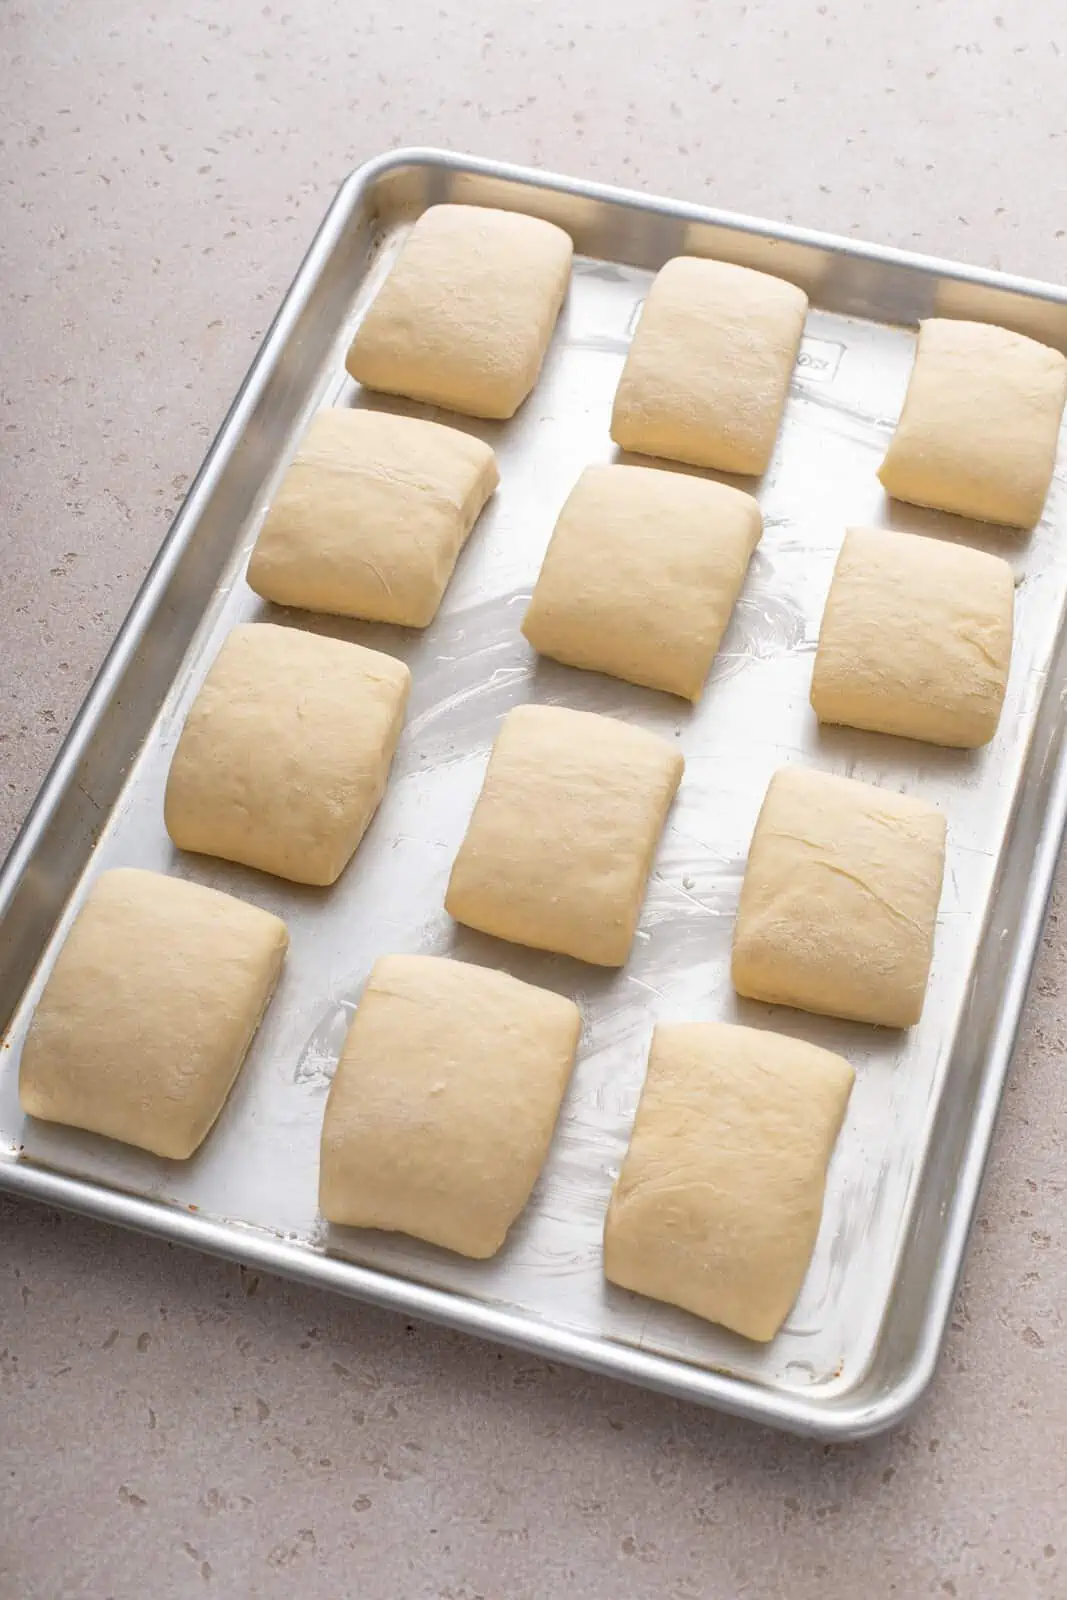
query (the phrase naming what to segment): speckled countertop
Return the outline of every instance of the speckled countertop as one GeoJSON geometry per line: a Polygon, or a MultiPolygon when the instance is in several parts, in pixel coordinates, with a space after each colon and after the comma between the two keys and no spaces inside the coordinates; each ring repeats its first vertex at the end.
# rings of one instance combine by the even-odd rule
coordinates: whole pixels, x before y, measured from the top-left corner
{"type": "MultiPolygon", "coordinates": [[[[9,843],[337,183],[355,164],[391,145],[447,145],[1062,281],[1067,277],[1067,216],[1062,95],[1067,23],[1055,0],[922,0],[921,4],[596,0],[481,0],[145,5],[139,0],[7,0],[0,7],[2,457],[0,535],[0,851],[9,843]]],[[[371,1600],[586,1600],[851,1600],[857,1596],[1053,1597],[1067,1595],[1067,1328],[1067,1078],[1063,1063],[1067,1010],[1061,876],[946,1353],[934,1389],[909,1427],[863,1446],[835,1449],[796,1441],[33,1206],[0,1203],[0,1595],[13,1597],[348,1596],[371,1600]]]]}

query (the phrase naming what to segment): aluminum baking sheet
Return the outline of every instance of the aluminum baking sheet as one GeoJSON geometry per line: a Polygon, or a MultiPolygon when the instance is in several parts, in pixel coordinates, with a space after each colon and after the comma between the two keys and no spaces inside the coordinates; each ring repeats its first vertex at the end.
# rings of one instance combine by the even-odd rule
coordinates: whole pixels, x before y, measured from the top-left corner
{"type": "Polygon", "coordinates": [[[6,1023],[0,1087],[0,1185],[743,1414],[833,1439],[871,1433],[901,1418],[929,1380],[948,1315],[1064,821],[1061,694],[1067,507],[1062,460],[1041,526],[1029,537],[887,503],[874,475],[903,399],[921,314],[982,316],[1067,344],[1067,309],[1059,291],[734,217],[433,152],[406,152],[362,168],[342,189],[0,879],[0,1023],[6,1023]],[[679,250],[743,261],[801,282],[813,303],[773,465],[758,487],[766,528],[702,702],[693,710],[665,696],[535,659],[518,627],[557,513],[584,465],[615,458],[607,428],[614,389],[652,272],[679,250]],[[347,1024],[374,958],[395,950],[448,954],[492,965],[577,998],[585,1019],[579,1059],[548,1161],[529,1206],[496,1260],[476,1264],[403,1238],[327,1227],[315,1211],[318,1140],[325,1099],[347,1024]],[[603,1212],[628,1139],[653,1020],[702,1017],[767,1025],[847,1054],[859,1076],[830,1172],[822,1230],[804,1289],[783,1333],[766,1348],[604,1283],[599,1253],[603,1212]],[[20,1041],[56,950],[95,873],[121,863],[173,873],[243,896],[287,919],[293,947],[278,993],[215,1130],[195,1158],[181,1165],[21,1116],[15,1088],[20,1041]],[[348,872],[329,891],[295,887],[234,865],[175,853],[161,824],[164,778],[186,711],[222,638],[237,621],[263,617],[352,639],[402,656],[414,673],[410,711],[385,800],[348,872]],[[728,983],[729,945],[747,847],[770,774],[799,761],[920,796],[947,812],[950,842],[929,994],[921,1024],[904,1035],[739,1001],[728,983]],[[658,854],[631,962],[618,974],[503,944],[454,925],[441,909],[446,882],[502,714],[529,699],[602,712],[656,731],[684,750],[687,772],[658,854]],[[493,443],[503,484],[464,552],[438,619],[425,634],[275,610],[249,592],[242,571],[265,509],[310,415],[323,404],[364,405],[443,418],[493,443]],[[1017,639],[1001,729],[987,750],[963,753],[816,725],[807,696],[822,605],[846,524],[893,524],[1001,553],[1017,573],[1017,639]],[[582,253],[539,386],[512,423],[481,423],[359,392],[343,371],[346,346],[415,215],[443,198],[514,207],[561,221],[582,253]]]}

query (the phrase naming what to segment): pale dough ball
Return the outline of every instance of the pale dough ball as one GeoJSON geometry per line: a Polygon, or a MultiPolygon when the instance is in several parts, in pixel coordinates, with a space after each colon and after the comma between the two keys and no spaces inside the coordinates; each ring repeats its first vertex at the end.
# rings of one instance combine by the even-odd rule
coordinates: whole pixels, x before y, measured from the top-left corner
{"type": "Polygon", "coordinates": [[[165,796],[165,824],[175,846],[245,864],[296,882],[323,885],[334,883],[357,847],[382,798],[403,719],[410,683],[408,667],[392,657],[343,641],[267,624],[237,626],[228,636],[190,710],[171,764],[165,796]]]}
{"type": "Polygon", "coordinates": [[[551,223],[518,213],[460,205],[435,205],[416,221],[396,262],[356,334],[346,361],[349,374],[367,387],[443,406],[471,416],[510,418],[534,387],[566,292],[573,253],[570,236],[551,223]]]}
{"type": "Polygon", "coordinates": [[[289,943],[285,924],[273,915],[221,892],[147,871],[117,868],[98,877],[73,923],[46,984],[22,1049],[19,1092],[27,1115],[88,1130],[171,1159],[186,1159],[197,1149],[217,1119],[273,993],[289,943]]]}
{"type": "Polygon", "coordinates": [[[921,323],[916,356],[902,413],[878,475],[887,493],[901,500],[987,521],[1032,528],[1040,518],[1053,474],[1059,430],[1067,391],[1067,360],[1061,353],[1024,336],[993,325],[932,318],[921,323]]]}
{"type": "Polygon", "coordinates": [[[753,835],[742,888],[733,944],[732,973],[735,990],[752,999],[897,1028],[919,1021],[930,967],[943,872],[946,828],[942,813],[918,799],[831,774],[800,768],[785,768],[772,778],[753,835]]]}
{"type": "Polygon", "coordinates": [[[996,731],[1008,679],[1013,633],[1014,579],[1008,562],[985,552],[935,539],[878,529],[849,529],[837,562],[822,621],[811,687],[811,704],[821,721],[970,749],[987,743],[996,731]]]}
{"type": "Polygon", "coordinates": [[[573,666],[595,670],[697,701],[743,582],[749,559],[763,529],[759,506],[752,497],[725,485],[680,473],[620,465],[595,465],[585,470],[561,512],[521,631],[537,651],[573,666]]]}
{"type": "Polygon", "coordinates": [[[745,267],[690,257],[675,257],[662,268],[649,291],[615,397],[610,436],[622,449],[729,472],[761,475],[770,462],[802,333],[808,301],[806,295],[792,284],[745,267]]]}
{"type": "Polygon", "coordinates": [[[433,621],[460,552],[478,516],[499,481],[492,447],[475,437],[435,423],[361,409],[327,409],[316,415],[274,499],[249,562],[248,583],[257,594],[277,604],[421,628],[433,621]]]}
{"type": "Polygon", "coordinates": [[[661,738],[608,717],[556,707],[524,704],[508,714],[496,739],[479,799],[453,867],[445,903],[447,911],[461,923],[513,942],[566,954],[597,965],[621,966],[629,954],[656,846],[685,765],[680,752],[661,738]]]}
{"type": "Polygon", "coordinates": [[[495,971],[431,956],[388,956],[376,962],[346,1040],[327,1103],[321,1144],[320,1209],[330,1222],[406,1233],[471,1257],[487,1258],[500,1248],[511,1225],[525,1205],[545,1159],[577,1048],[581,1016],[573,1002],[495,971]]]}
{"type": "Polygon", "coordinates": [[[771,1341],[789,1313],[807,1272],[820,1224],[827,1170],[853,1085],[854,1071],[844,1058],[801,1041],[773,1033],[719,1023],[659,1024],[654,1030],[648,1069],[629,1148],[608,1209],[604,1239],[604,1269],[609,1281],[678,1306],[754,1340],[771,1341]]]}

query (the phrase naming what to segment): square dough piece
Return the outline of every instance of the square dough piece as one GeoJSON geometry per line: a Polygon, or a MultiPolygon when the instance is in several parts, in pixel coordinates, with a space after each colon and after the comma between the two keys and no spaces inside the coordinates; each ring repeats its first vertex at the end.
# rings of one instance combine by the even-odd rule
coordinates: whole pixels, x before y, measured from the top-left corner
{"type": "Polygon", "coordinates": [[[1012,647],[1015,578],[1007,562],[986,552],[934,539],[880,529],[854,528],[846,533],[824,611],[811,686],[811,703],[820,720],[945,745],[972,749],[988,742],[996,731],[1006,690],[1012,647]]]}
{"type": "Polygon", "coordinates": [[[908,1027],[919,1020],[926,990],[943,875],[946,827],[942,813],[918,799],[838,776],[803,768],[784,768],[773,776],[756,824],[743,881],[733,943],[732,974],[735,990],[752,999],[895,1028],[908,1027]]]}
{"type": "Polygon", "coordinates": [[[1031,528],[1039,521],[1052,477],[1067,386],[1067,359],[1059,352],[1026,337],[992,325],[931,318],[920,324],[917,353],[900,419],[878,475],[887,493],[901,500],[991,522],[1031,528]]]}
{"type": "Polygon", "coordinates": [[[690,257],[675,257],[660,270],[648,294],[615,397],[610,436],[623,449],[723,471],[754,475],[764,473],[770,461],[802,333],[808,301],[802,290],[782,280],[738,265],[690,257]]]}
{"type": "Polygon", "coordinates": [[[791,1310],[808,1269],[820,1225],[827,1169],[854,1082],[853,1068],[843,1058],[804,1042],[772,1033],[720,1023],[658,1025],[654,1031],[646,1078],[630,1143],[608,1210],[604,1240],[604,1269],[608,1280],[656,1299],[672,1303],[755,1341],[771,1341],[791,1310]]]}
{"type": "Polygon", "coordinates": [[[22,1108],[27,1115],[91,1131],[172,1159],[186,1159],[198,1148],[217,1119],[273,993],[289,943],[285,923],[269,913],[218,891],[149,871],[116,868],[98,877],[75,919],[44,988],[22,1051],[19,1088],[22,1108]]]}
{"type": "Polygon", "coordinates": [[[678,473],[625,465],[595,465],[585,470],[561,512],[521,631],[537,651],[563,662],[698,700],[762,531],[761,509],[752,497],[722,484],[678,473]]]}
{"type": "Polygon", "coordinates": [[[261,597],[282,605],[421,628],[433,621],[464,542],[499,479],[492,447],[473,436],[427,421],[358,409],[332,409],[319,412],[300,445],[261,530],[248,567],[248,583],[261,597]]]}
{"type": "Polygon", "coordinates": [[[295,882],[327,886],[336,880],[357,847],[380,802],[401,728],[410,685],[410,672],[401,661],[354,644],[266,623],[237,626],[225,641],[190,710],[171,764],[165,796],[165,824],[175,846],[244,864],[295,882]]]}
{"type": "Polygon", "coordinates": [[[546,1156],[578,1043],[581,1016],[572,1001],[521,982],[504,973],[445,959],[421,956],[389,956],[376,963],[350,1029],[328,1099],[321,1145],[320,1208],[330,1222],[406,1233],[477,1259],[494,1255],[528,1199],[546,1156]]]}
{"type": "Polygon", "coordinates": [[[548,706],[523,705],[507,714],[494,745],[483,786],[453,868],[444,906],[460,922],[505,940],[569,955],[601,966],[621,966],[629,955],[656,846],[685,765],[680,752],[659,737],[604,716],[548,706]]]}
{"type": "Polygon", "coordinates": [[[535,386],[566,291],[574,249],[568,234],[553,224],[523,214],[447,203],[429,208],[415,223],[390,274],[357,332],[346,361],[349,374],[366,387],[431,403],[476,417],[509,419],[535,386]]]}

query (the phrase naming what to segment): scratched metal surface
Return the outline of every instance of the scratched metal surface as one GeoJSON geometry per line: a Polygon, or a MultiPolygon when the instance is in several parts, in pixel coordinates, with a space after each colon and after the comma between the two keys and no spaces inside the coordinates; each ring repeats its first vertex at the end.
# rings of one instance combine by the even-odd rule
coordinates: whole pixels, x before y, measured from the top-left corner
{"type": "Polygon", "coordinates": [[[342,369],[347,339],[404,236],[412,207],[392,215],[385,196],[364,277],[323,290],[314,315],[331,319],[329,350],[307,382],[268,390],[262,470],[221,565],[198,596],[198,631],[107,817],[82,879],[11,1022],[0,1086],[0,1144],[24,1168],[50,1170],[224,1223],[238,1257],[250,1229],[304,1251],[308,1277],[319,1259],[350,1261],[457,1295],[462,1303],[506,1311],[540,1328],[543,1349],[576,1333],[604,1349],[649,1351],[677,1364],[670,1388],[687,1393],[686,1371],[704,1369],[746,1380],[780,1400],[826,1402],[858,1392],[875,1361],[916,1199],[922,1195],[934,1114],[970,1066],[976,1043],[967,1021],[969,984],[1067,593],[1064,478],[1061,465],[1043,523],[1030,538],[885,503],[875,472],[903,398],[915,339],[911,330],[825,309],[812,310],[773,465],[757,488],[766,527],[701,705],[692,710],[668,697],[535,659],[517,630],[557,513],[583,466],[615,457],[607,432],[612,396],[651,272],[582,256],[539,386],[513,423],[484,424],[358,393],[342,369]],[[475,1264],[402,1238],[326,1228],[316,1210],[317,1146],[326,1093],[348,1021],[374,958],[394,950],[445,953],[494,965],[577,998],[585,1018],[580,1054],[547,1164],[529,1206],[497,1260],[475,1264]],[[599,1243],[605,1205],[626,1146],[654,1020],[724,1018],[774,1027],[845,1053],[858,1070],[856,1087],[830,1173],[823,1224],[804,1290],[784,1332],[766,1349],[604,1284],[599,1243]],[[215,1130],[195,1159],[181,1165],[21,1117],[14,1068],[25,1027],[57,947],[93,875],[116,864],[156,868],[244,896],[287,919],[293,946],[280,989],[215,1130]],[[385,800],[353,864],[333,890],[299,889],[232,865],[176,854],[162,829],[161,801],[168,764],[186,712],[219,642],[236,621],[268,617],[382,647],[409,662],[414,682],[410,711],[385,800]],[[922,796],[945,809],[949,822],[948,860],[929,995],[921,1024],[904,1036],[738,1001],[727,978],[731,932],[749,837],[769,777],[781,764],[802,762],[922,796]],[[508,946],[455,926],[442,911],[444,888],[502,714],[529,699],[619,716],[677,741],[686,756],[686,775],[657,857],[631,962],[619,974],[508,946]],[[319,404],[371,404],[444,419],[490,440],[499,456],[503,484],[465,549],[437,622],[423,634],[265,608],[243,583],[244,565],[264,510],[308,417],[319,404]],[[886,524],[974,542],[1008,557],[1017,573],[1017,636],[1001,731],[984,752],[957,752],[817,726],[806,700],[821,611],[843,529],[850,523],[886,524]]]}

